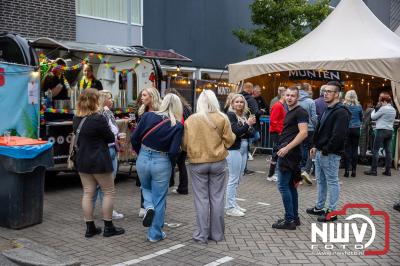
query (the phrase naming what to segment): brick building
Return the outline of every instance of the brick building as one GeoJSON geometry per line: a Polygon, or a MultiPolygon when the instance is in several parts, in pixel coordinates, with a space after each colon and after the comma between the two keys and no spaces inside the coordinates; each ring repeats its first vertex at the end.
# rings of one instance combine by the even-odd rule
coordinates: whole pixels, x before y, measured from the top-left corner
{"type": "Polygon", "coordinates": [[[52,0],[0,0],[0,32],[9,31],[18,33],[27,38],[32,39],[40,37],[50,37],[58,39],[71,40],[76,40],[76,17],[75,0],[60,0],[56,1],[52,0]]]}

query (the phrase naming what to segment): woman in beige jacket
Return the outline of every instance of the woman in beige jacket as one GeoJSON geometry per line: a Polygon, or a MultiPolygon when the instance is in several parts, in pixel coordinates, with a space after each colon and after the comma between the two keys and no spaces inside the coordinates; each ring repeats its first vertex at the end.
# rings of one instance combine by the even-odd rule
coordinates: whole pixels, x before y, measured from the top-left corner
{"type": "Polygon", "coordinates": [[[201,243],[207,243],[208,240],[219,241],[224,240],[224,194],[226,159],[228,153],[227,149],[235,142],[235,136],[232,131],[230,123],[226,115],[221,112],[218,101],[214,93],[210,90],[204,90],[199,97],[197,104],[197,112],[186,120],[184,124],[184,139],[183,148],[187,153],[189,161],[189,171],[192,178],[192,186],[194,197],[197,219],[197,228],[193,235],[194,240],[201,243]]]}

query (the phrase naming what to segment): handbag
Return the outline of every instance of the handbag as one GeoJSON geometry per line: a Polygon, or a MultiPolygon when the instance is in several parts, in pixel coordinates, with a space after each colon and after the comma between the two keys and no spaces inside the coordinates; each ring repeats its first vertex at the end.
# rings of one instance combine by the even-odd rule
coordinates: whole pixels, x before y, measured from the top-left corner
{"type": "Polygon", "coordinates": [[[168,119],[163,120],[156,125],[147,132],[146,133],[142,138],[141,141],[143,144],[143,140],[149,135],[161,126],[167,122],[170,121],[170,118],[166,118],[168,119]]]}
{"type": "Polygon", "coordinates": [[[84,117],[79,124],[77,129],[76,134],[72,133],[72,138],[69,150],[69,154],[67,162],[67,167],[70,169],[75,169],[76,167],[76,161],[77,153],[79,149],[77,145],[79,137],[79,134],[84,123],[87,117],[84,117]]]}

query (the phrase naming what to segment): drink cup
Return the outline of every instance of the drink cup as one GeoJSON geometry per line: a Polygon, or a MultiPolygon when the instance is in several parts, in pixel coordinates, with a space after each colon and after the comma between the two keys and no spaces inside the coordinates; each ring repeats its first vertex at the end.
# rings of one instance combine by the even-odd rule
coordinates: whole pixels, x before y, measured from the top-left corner
{"type": "Polygon", "coordinates": [[[125,144],[126,140],[126,133],[122,133],[124,132],[118,134],[119,140],[121,143],[121,144],[125,144]]]}

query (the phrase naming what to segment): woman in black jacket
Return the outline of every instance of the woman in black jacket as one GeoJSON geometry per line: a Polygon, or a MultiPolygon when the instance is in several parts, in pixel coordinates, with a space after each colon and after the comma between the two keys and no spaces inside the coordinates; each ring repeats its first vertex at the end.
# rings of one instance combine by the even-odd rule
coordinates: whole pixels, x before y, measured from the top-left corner
{"type": "Polygon", "coordinates": [[[226,200],[226,214],[230,216],[244,216],[245,211],[247,210],[237,205],[236,200],[236,192],[241,176],[243,176],[247,160],[248,142],[249,135],[252,127],[256,122],[255,115],[247,119],[245,115],[248,111],[247,103],[243,95],[237,94],[232,97],[231,105],[227,114],[231,124],[232,130],[236,137],[235,143],[228,149],[229,154],[227,158],[229,173],[229,177],[227,185],[226,200]]]}
{"type": "Polygon", "coordinates": [[[114,135],[110,129],[107,120],[103,115],[99,113],[99,94],[97,90],[93,89],[86,89],[79,97],[77,107],[77,113],[73,120],[73,128],[75,135],[78,139],[77,145],[78,147],[75,166],[79,173],[84,191],[82,201],[82,206],[87,227],[85,237],[91,237],[101,233],[101,228],[95,226],[93,218],[93,200],[97,184],[100,186],[104,194],[102,205],[104,225],[104,229],[103,236],[108,237],[123,234],[125,229],[115,227],[112,222],[113,200],[114,190],[113,169],[112,162],[108,147],[108,143],[113,143],[115,139],[114,135]]]}
{"type": "MultiPolygon", "coordinates": [[[[174,193],[179,194],[184,194],[184,195],[188,194],[188,176],[186,166],[186,152],[182,150],[179,154],[175,163],[172,167],[172,171],[169,186],[172,187],[175,185],[175,166],[178,166],[179,174],[179,185],[171,191],[174,193]]],[[[183,96],[174,88],[166,89],[166,94],[171,93],[177,95],[181,101],[182,105],[183,113],[181,122],[184,124],[184,121],[187,120],[190,115],[192,115],[192,110],[189,104],[183,96]]]]}

